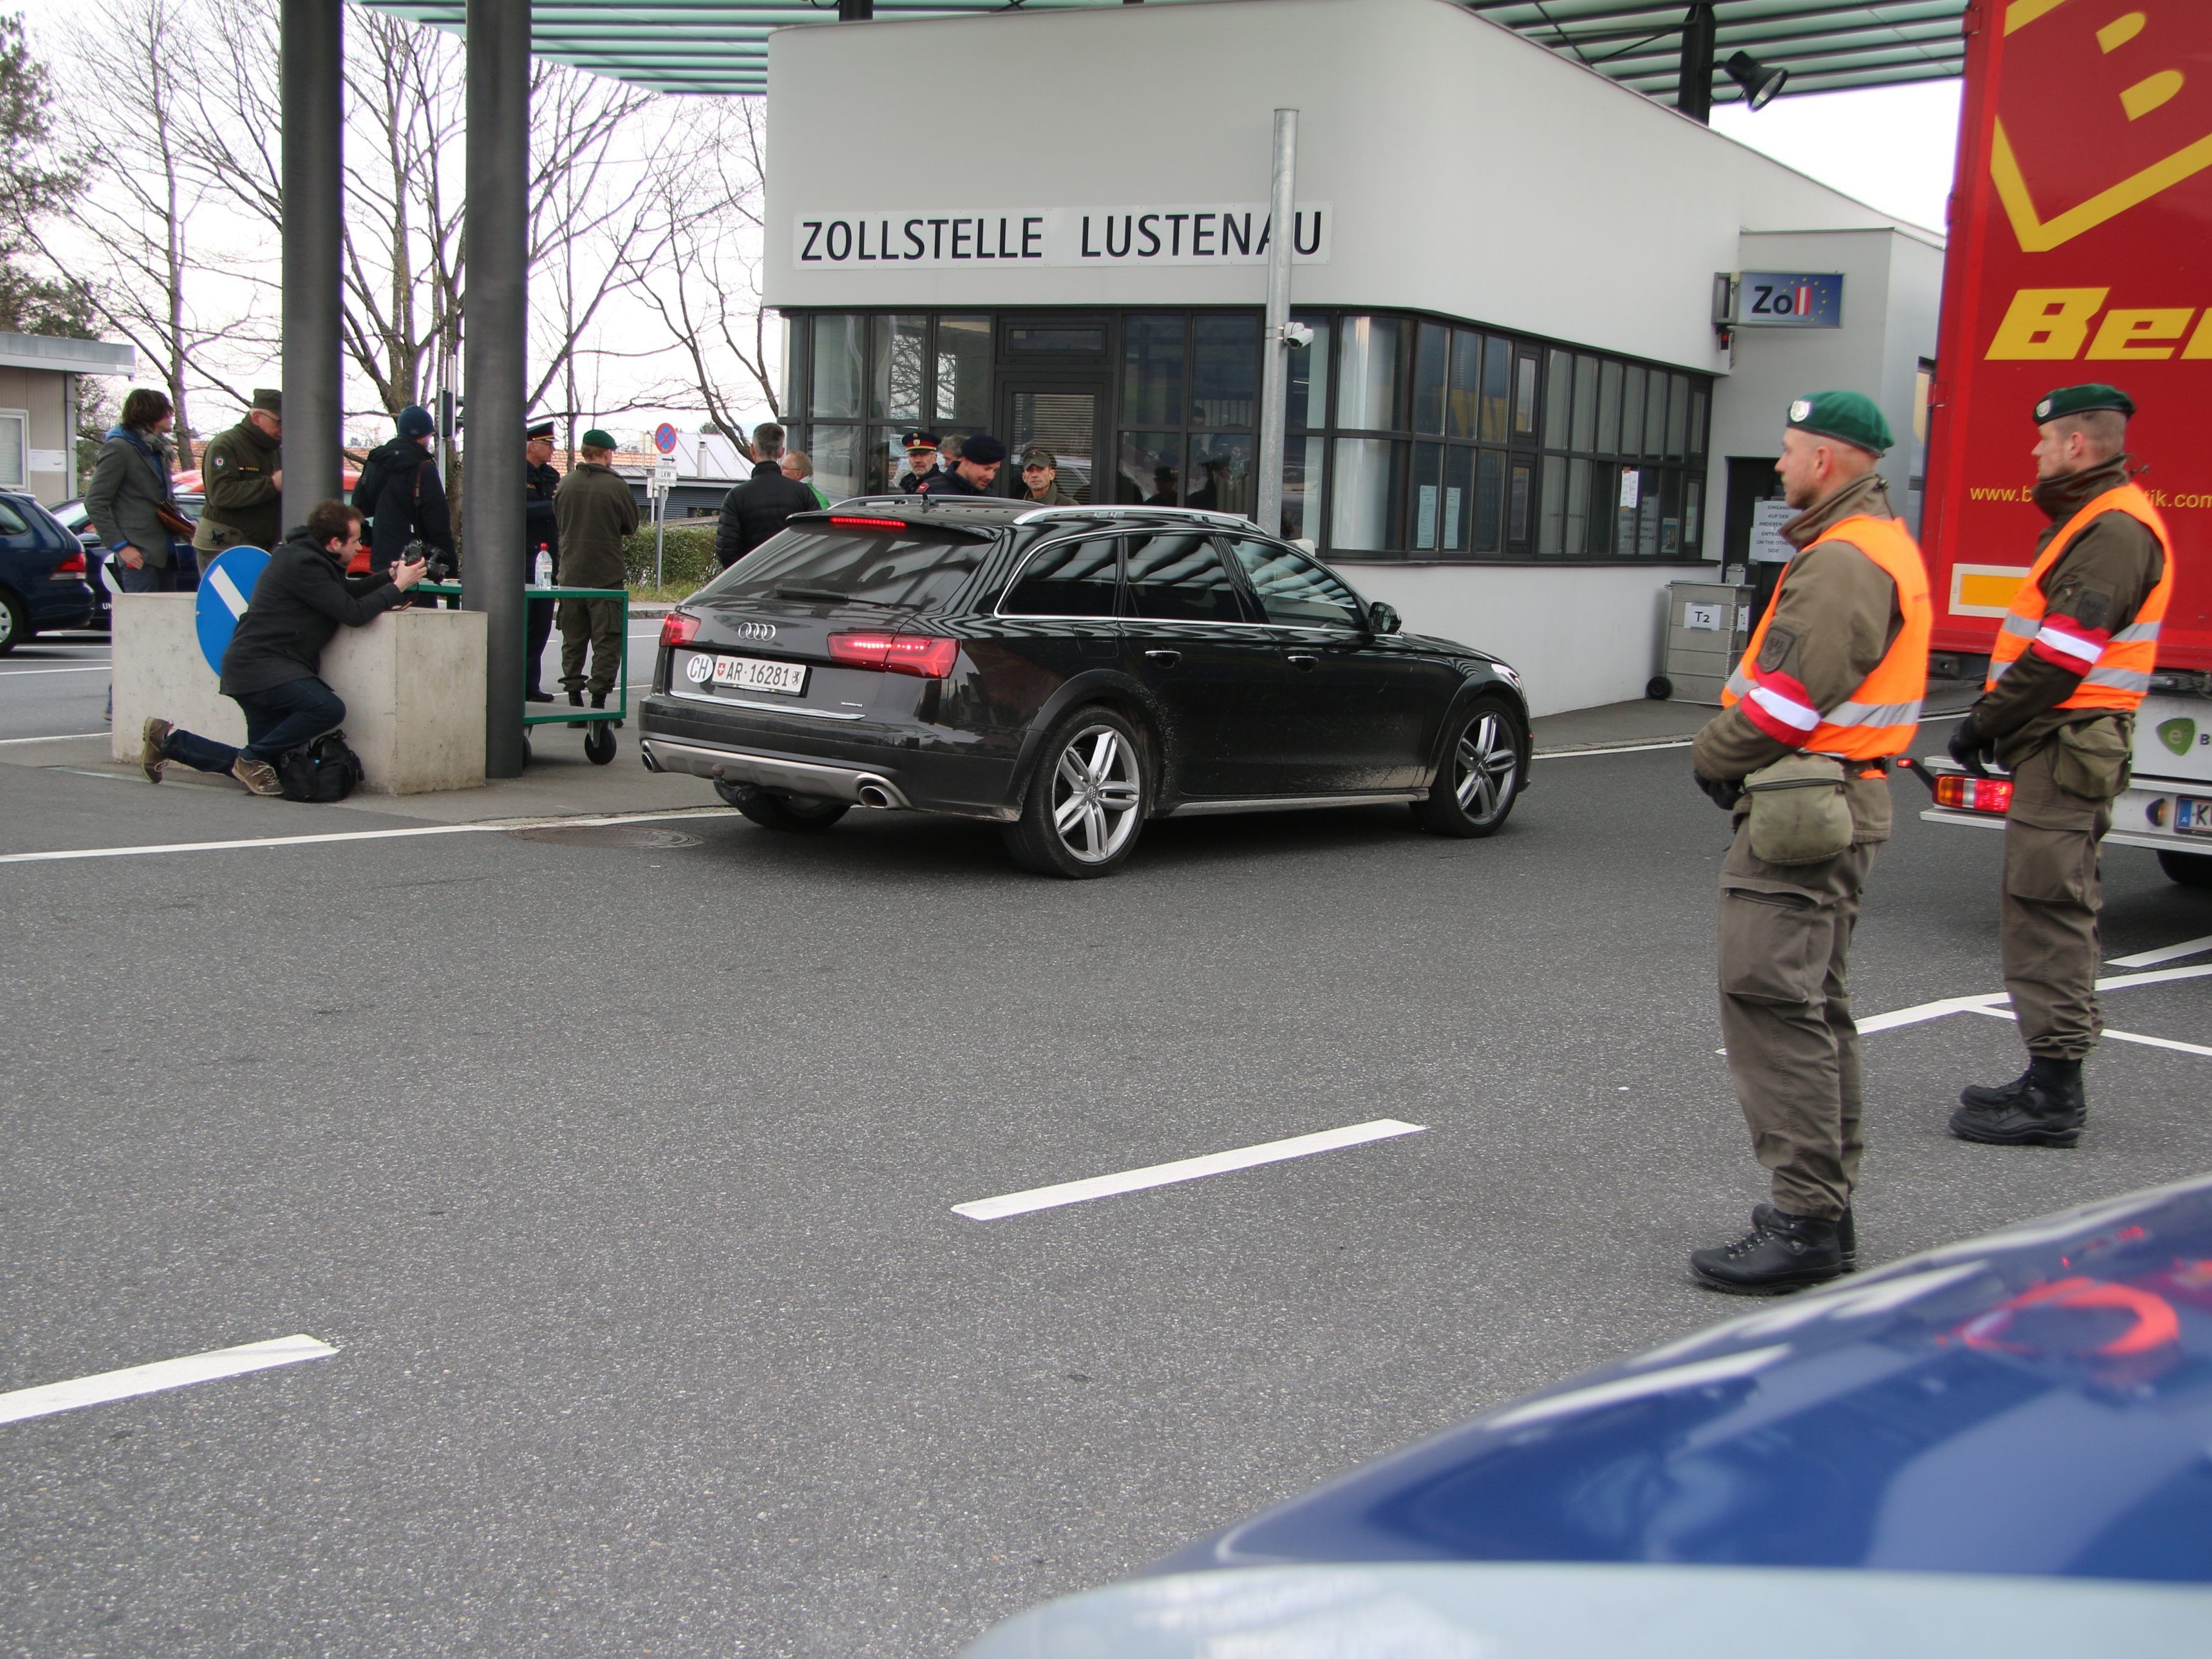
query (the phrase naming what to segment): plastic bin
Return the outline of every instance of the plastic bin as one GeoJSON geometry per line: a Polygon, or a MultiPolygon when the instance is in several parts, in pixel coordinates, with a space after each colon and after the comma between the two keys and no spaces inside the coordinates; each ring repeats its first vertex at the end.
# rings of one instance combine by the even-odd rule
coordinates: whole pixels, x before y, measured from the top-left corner
{"type": "Polygon", "coordinates": [[[1744,652],[1755,617],[1754,590],[1751,586],[1677,580],[1668,586],[1661,635],[1659,672],[1647,688],[1647,695],[1656,699],[1673,698],[1695,704],[1717,706],[1725,682],[1744,652]]]}

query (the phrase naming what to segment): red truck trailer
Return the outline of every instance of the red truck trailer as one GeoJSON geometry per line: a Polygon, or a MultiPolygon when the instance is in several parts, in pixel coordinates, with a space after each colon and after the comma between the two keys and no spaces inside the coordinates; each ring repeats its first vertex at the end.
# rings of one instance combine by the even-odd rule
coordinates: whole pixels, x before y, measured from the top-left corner
{"type": "MultiPolygon", "coordinates": [[[[1933,653],[1978,672],[2047,520],[2031,501],[2033,404],[2052,387],[2092,380],[2119,385],[2136,404],[2129,447],[2171,534],[2178,580],[2159,646],[2154,688],[2138,714],[2133,786],[2116,805],[2112,842],[2155,848],[2169,876],[2193,885],[2212,885],[2212,0],[1973,0],[1966,15],[1965,88],[1929,430],[1922,538],[1936,605],[1933,653]]],[[[1942,782],[1931,820],[1999,824],[2009,791],[1942,782]]]]}

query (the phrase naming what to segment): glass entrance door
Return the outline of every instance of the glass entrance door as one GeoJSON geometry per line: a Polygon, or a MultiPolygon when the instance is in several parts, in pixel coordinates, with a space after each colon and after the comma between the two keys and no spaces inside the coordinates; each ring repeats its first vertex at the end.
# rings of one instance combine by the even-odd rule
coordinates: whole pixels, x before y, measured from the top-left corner
{"type": "Polygon", "coordinates": [[[1050,451],[1056,459],[1058,488],[1081,504],[1103,500],[1101,472],[1105,459],[1103,422],[1107,391],[1103,379],[1090,376],[1012,380],[1001,388],[1002,433],[1010,452],[1000,481],[1000,493],[1018,498],[1025,494],[1020,468],[1024,451],[1034,446],[1050,451]]]}

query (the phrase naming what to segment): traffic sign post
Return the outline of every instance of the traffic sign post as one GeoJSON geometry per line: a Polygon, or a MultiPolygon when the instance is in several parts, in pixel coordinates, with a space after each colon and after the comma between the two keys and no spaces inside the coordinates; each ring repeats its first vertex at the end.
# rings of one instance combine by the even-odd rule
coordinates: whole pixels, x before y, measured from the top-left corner
{"type": "MultiPolygon", "coordinates": [[[[655,463],[648,481],[648,495],[653,511],[655,528],[655,590],[664,586],[664,552],[666,501],[676,475],[676,465],[672,459],[664,459],[655,463]]],[[[675,428],[665,423],[655,433],[655,441],[665,457],[674,446],[675,428]]]]}
{"type": "Polygon", "coordinates": [[[235,546],[222,553],[204,570],[195,597],[196,632],[203,654],[211,671],[220,675],[223,656],[240,620],[246,615],[255,585],[270,561],[270,554],[258,547],[235,546]]]}

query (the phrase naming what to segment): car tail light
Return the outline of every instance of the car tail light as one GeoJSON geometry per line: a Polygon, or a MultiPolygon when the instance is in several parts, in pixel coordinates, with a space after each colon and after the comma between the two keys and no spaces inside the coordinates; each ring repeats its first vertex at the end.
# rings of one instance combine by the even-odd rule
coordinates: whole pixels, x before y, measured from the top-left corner
{"type": "Polygon", "coordinates": [[[64,557],[54,567],[52,574],[56,579],[73,576],[82,577],[86,575],[88,568],[83,549],[80,546],[64,557]]]}
{"type": "Polygon", "coordinates": [[[875,632],[831,633],[827,642],[831,661],[843,665],[882,670],[932,678],[949,677],[957,659],[959,645],[956,639],[875,632]]]}
{"type": "Polygon", "coordinates": [[[1936,779],[1935,800],[1938,806],[2001,816],[2008,812],[2012,799],[2014,785],[2008,780],[1978,779],[1961,775],[1944,775],[1936,779]]]}
{"type": "Polygon", "coordinates": [[[833,515],[830,522],[836,526],[901,531],[913,528],[908,523],[896,519],[860,516],[840,516],[833,515]]]}
{"type": "Polygon", "coordinates": [[[665,619],[659,639],[660,647],[666,647],[689,644],[696,636],[701,625],[700,619],[696,616],[678,611],[672,611],[665,619]]]}

